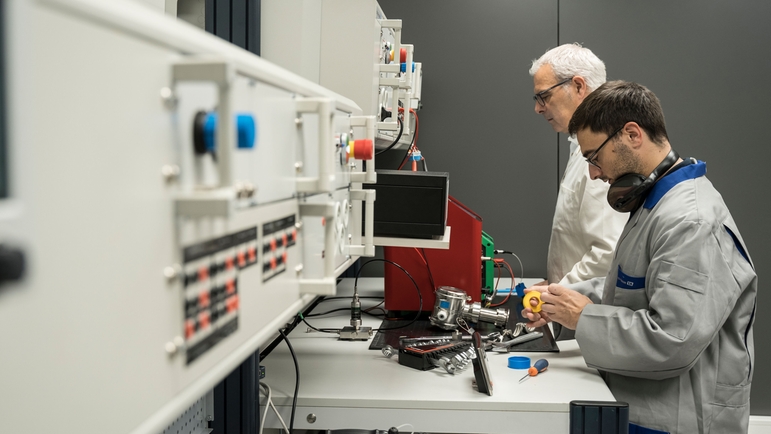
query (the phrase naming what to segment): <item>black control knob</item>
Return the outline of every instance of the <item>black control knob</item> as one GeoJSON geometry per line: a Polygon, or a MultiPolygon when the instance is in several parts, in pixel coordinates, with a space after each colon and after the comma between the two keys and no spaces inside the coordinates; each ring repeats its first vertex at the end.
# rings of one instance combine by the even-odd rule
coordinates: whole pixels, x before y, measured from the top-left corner
{"type": "Polygon", "coordinates": [[[23,252],[19,249],[0,244],[0,283],[8,281],[19,280],[23,276],[25,268],[25,260],[23,252]]]}

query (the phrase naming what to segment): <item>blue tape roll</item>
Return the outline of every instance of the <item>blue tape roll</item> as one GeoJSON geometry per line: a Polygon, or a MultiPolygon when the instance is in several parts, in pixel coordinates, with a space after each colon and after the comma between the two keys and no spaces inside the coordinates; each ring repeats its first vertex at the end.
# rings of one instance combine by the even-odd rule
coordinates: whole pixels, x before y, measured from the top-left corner
{"type": "Polygon", "coordinates": [[[529,369],[531,365],[531,361],[529,357],[521,356],[513,356],[508,358],[508,367],[514,369],[529,369]]]}

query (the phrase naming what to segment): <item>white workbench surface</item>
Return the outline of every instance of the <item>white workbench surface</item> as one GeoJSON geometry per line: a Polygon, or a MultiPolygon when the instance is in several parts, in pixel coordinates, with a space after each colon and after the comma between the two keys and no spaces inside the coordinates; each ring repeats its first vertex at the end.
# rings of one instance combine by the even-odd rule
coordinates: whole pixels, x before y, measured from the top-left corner
{"type": "MultiPolygon", "coordinates": [[[[398,364],[397,357],[387,358],[379,351],[367,349],[372,341],[338,341],[336,334],[306,333],[306,326],[302,323],[288,336],[300,363],[300,386],[295,419],[295,429],[321,430],[330,429],[386,429],[404,424],[411,424],[416,432],[449,433],[509,433],[522,432],[567,433],[569,429],[569,402],[573,400],[614,401],[613,397],[596,370],[586,367],[576,341],[560,341],[560,353],[524,353],[502,354],[488,352],[488,366],[493,383],[493,396],[483,395],[472,388],[473,370],[471,366],[459,374],[451,375],[439,368],[428,371],[420,371],[398,364]],[[547,371],[522,383],[517,382],[527,371],[507,368],[507,362],[510,355],[526,355],[533,361],[544,357],[551,363],[547,371]]],[[[271,386],[275,404],[288,424],[295,384],[295,367],[286,345],[283,341],[260,363],[266,367],[266,377],[263,381],[271,386]]],[[[307,321],[317,328],[339,328],[349,325],[349,313],[344,311],[325,317],[311,318],[307,321]]],[[[359,296],[382,295],[382,278],[359,278],[359,296]]],[[[351,306],[349,300],[322,302],[314,312],[324,312],[337,307],[351,306]]],[[[338,294],[352,294],[353,279],[346,279],[338,286],[338,294]]],[[[270,410],[264,423],[266,428],[281,428],[277,418],[270,410]]],[[[377,328],[381,321],[363,314],[363,325],[377,328]]],[[[363,308],[373,305],[378,301],[363,299],[363,308]]],[[[411,432],[412,428],[401,428],[400,432],[411,432]]]]}

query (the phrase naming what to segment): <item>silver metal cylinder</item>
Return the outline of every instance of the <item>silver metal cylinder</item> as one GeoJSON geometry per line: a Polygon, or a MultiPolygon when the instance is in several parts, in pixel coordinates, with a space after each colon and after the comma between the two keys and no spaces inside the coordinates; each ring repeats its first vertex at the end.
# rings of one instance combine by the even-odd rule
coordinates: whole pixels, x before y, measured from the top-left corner
{"type": "Polygon", "coordinates": [[[467,321],[476,323],[481,322],[485,322],[492,323],[497,326],[502,327],[506,325],[509,317],[509,310],[504,308],[491,309],[487,308],[482,308],[480,301],[463,306],[462,318],[467,321]]]}
{"type": "Polygon", "coordinates": [[[471,298],[467,296],[465,291],[457,288],[446,286],[442,286],[435,291],[435,302],[433,312],[429,319],[432,324],[441,328],[448,330],[455,330],[458,326],[457,321],[461,316],[467,300],[471,298]]]}

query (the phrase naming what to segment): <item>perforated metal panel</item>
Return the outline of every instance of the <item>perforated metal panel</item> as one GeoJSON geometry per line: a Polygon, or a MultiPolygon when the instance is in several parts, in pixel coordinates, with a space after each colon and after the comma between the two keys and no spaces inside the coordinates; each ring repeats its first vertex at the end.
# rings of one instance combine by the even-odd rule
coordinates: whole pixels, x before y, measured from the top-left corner
{"type": "Polygon", "coordinates": [[[168,427],[161,432],[161,434],[208,434],[212,432],[208,427],[208,421],[213,419],[213,397],[211,392],[204,396],[197,401],[182,414],[168,427]]]}

